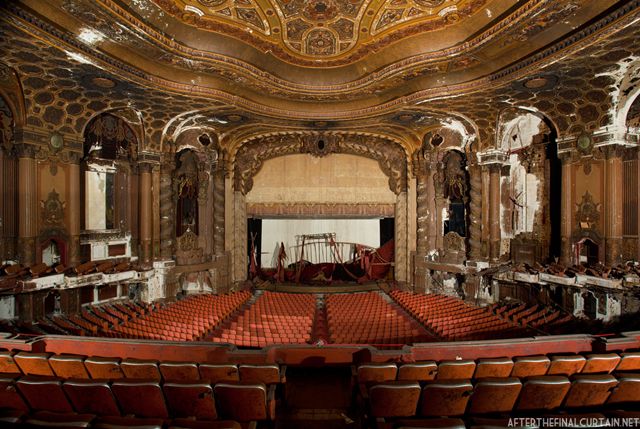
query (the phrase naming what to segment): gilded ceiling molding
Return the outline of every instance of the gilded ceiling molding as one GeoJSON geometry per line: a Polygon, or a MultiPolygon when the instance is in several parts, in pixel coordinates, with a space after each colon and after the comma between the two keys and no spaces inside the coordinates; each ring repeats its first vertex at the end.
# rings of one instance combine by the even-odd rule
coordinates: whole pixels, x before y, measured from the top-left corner
{"type": "Polygon", "coordinates": [[[264,161],[282,156],[296,154],[309,154],[320,157],[335,153],[352,154],[377,160],[381,169],[389,177],[389,187],[396,195],[407,191],[407,156],[401,145],[394,141],[384,137],[359,133],[349,133],[297,132],[268,135],[257,137],[244,143],[235,155],[234,163],[234,189],[245,195],[253,188],[253,178],[262,167],[264,161]]]}
{"type": "MultiPolygon", "coordinates": [[[[566,3],[547,0],[529,1],[511,14],[508,18],[500,21],[478,36],[464,43],[443,50],[415,55],[374,71],[366,76],[344,84],[326,85],[313,85],[301,84],[282,79],[240,60],[211,52],[193,49],[174,41],[133,16],[111,0],[102,0],[101,4],[116,17],[137,29],[137,35],[156,47],[180,57],[171,59],[170,64],[190,68],[204,61],[209,63],[209,70],[200,70],[232,80],[242,79],[254,86],[256,91],[263,91],[275,95],[291,97],[303,95],[312,99],[325,99],[335,97],[356,91],[360,94],[368,86],[376,87],[380,83],[412,68],[422,67],[418,74],[431,73],[433,67],[440,71],[448,69],[450,65],[436,63],[444,61],[454,63],[468,62],[469,54],[502,35],[514,40],[524,35],[514,35],[512,29],[519,23],[527,19],[537,19],[541,9],[547,6],[553,9],[566,3]]],[[[17,6],[11,4],[7,6],[11,12],[32,23],[50,32],[46,25],[17,6]]],[[[549,25],[549,20],[545,19],[540,22],[531,21],[525,27],[534,31],[540,31],[549,25]]],[[[495,74],[493,81],[509,74],[505,70],[516,70],[520,68],[517,65],[495,74]]],[[[627,13],[636,7],[635,1],[620,8],[627,13]]],[[[315,60],[310,64],[300,64],[306,66],[336,66],[336,64],[320,64],[315,60]]],[[[614,19],[604,18],[605,24],[621,16],[620,11],[614,11],[614,19]]],[[[377,51],[367,44],[366,54],[377,51]]],[[[564,10],[556,11],[561,19],[564,10]]],[[[585,35],[590,35],[594,31],[588,31],[585,35]]],[[[72,44],[77,48],[81,43],[72,44]]],[[[406,33],[401,37],[410,37],[406,33]]],[[[274,52],[271,46],[268,50],[274,52]]]]}
{"type": "Polygon", "coordinates": [[[38,19],[11,3],[6,7],[21,19],[13,19],[5,14],[0,18],[36,38],[45,39],[47,43],[59,49],[72,48],[95,60],[99,65],[115,74],[147,87],[161,87],[166,91],[228,102],[250,111],[274,117],[308,119],[353,119],[373,116],[394,111],[399,107],[423,102],[436,97],[451,97],[463,92],[467,94],[517,78],[538,69],[546,63],[576,52],[594,41],[589,37],[596,33],[601,37],[612,34],[620,28],[633,22],[637,17],[640,0],[633,0],[597,22],[566,39],[509,68],[513,74],[503,71],[482,78],[456,85],[422,90],[378,105],[346,111],[331,110],[320,112],[312,112],[277,108],[236,96],[225,91],[178,83],[147,74],[97,51],[90,49],[70,35],[38,19]]]}

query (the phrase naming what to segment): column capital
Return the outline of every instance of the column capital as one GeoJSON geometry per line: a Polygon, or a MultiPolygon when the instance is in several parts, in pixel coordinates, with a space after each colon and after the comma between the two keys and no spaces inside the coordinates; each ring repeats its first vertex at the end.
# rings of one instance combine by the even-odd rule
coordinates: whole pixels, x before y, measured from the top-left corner
{"type": "Polygon", "coordinates": [[[503,150],[499,149],[487,149],[477,154],[478,162],[481,165],[485,166],[489,166],[493,165],[500,166],[508,161],[509,156],[507,152],[503,150]]]}

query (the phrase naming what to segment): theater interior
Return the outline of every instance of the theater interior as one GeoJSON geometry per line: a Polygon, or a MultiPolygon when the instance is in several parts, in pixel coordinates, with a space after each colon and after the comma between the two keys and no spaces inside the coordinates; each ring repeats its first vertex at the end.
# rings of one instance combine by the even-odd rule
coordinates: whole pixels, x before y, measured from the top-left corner
{"type": "Polygon", "coordinates": [[[6,0],[0,3],[0,419],[1,427],[120,428],[331,429],[613,427],[640,423],[640,248],[639,244],[640,0],[6,0]]]}

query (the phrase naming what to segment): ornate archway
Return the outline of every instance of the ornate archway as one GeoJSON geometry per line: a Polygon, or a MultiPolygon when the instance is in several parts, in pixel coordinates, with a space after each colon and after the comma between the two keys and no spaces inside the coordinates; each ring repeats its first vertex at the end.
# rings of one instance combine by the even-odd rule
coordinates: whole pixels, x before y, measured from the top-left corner
{"type": "Polygon", "coordinates": [[[364,133],[332,132],[288,132],[256,137],[246,141],[236,153],[233,162],[233,181],[234,199],[233,203],[234,223],[233,280],[237,282],[246,279],[247,255],[247,211],[246,196],[253,186],[253,178],[260,170],[266,160],[283,156],[297,154],[307,154],[317,157],[322,157],[332,154],[347,154],[365,157],[376,160],[380,168],[388,178],[389,189],[396,195],[394,212],[396,241],[395,248],[395,275],[397,281],[406,281],[408,277],[408,261],[407,236],[408,232],[407,167],[407,155],[399,143],[386,137],[364,133]]]}

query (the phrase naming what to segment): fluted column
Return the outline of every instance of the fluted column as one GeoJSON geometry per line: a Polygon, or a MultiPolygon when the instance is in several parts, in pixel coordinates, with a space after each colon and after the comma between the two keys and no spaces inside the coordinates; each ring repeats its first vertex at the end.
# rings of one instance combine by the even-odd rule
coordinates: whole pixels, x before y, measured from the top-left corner
{"type": "Polygon", "coordinates": [[[213,173],[213,214],[214,226],[213,231],[214,255],[222,255],[225,251],[225,178],[226,172],[220,161],[216,169],[213,173]]]}
{"type": "Polygon", "coordinates": [[[80,196],[80,155],[76,153],[72,153],[69,159],[69,190],[67,198],[67,208],[69,216],[69,231],[70,239],[68,245],[69,250],[68,255],[68,265],[76,265],[80,263],[80,248],[81,216],[82,214],[80,196]]]}
{"type": "Polygon", "coordinates": [[[175,202],[173,196],[173,186],[172,182],[173,172],[175,168],[175,162],[172,154],[163,154],[163,158],[160,173],[160,235],[161,239],[160,250],[160,256],[164,259],[171,259],[174,252],[175,228],[175,202]]]}
{"type": "Polygon", "coordinates": [[[497,164],[493,164],[489,166],[490,184],[490,191],[489,196],[490,200],[489,207],[490,259],[496,261],[500,256],[500,242],[501,238],[500,223],[500,170],[501,166],[497,164]]]}
{"type": "Polygon", "coordinates": [[[566,265],[571,264],[573,258],[572,251],[572,239],[571,241],[573,216],[572,213],[572,191],[571,168],[571,159],[569,155],[566,154],[561,157],[562,165],[562,172],[561,213],[561,255],[560,259],[561,263],[566,265]]]}
{"type": "Polygon", "coordinates": [[[30,265],[35,262],[36,238],[38,229],[37,222],[37,206],[36,171],[35,150],[31,145],[22,144],[18,150],[18,249],[20,262],[24,265],[30,265]]]}
{"type": "Polygon", "coordinates": [[[614,146],[606,150],[605,175],[605,263],[609,265],[617,263],[622,261],[623,210],[623,169],[622,150],[618,147],[614,146]]]}
{"type": "MultiPolygon", "coordinates": [[[[481,168],[474,160],[470,159],[469,168],[468,167],[470,180],[468,228],[469,258],[475,262],[481,259],[482,255],[482,249],[481,236],[482,230],[481,226],[482,206],[482,183],[481,168]]],[[[471,154],[470,158],[476,155],[471,154]]]]}
{"type": "Polygon", "coordinates": [[[139,195],[140,199],[139,208],[140,254],[140,260],[143,262],[150,262],[152,257],[152,179],[151,172],[152,166],[146,162],[139,165],[139,195]]]}

